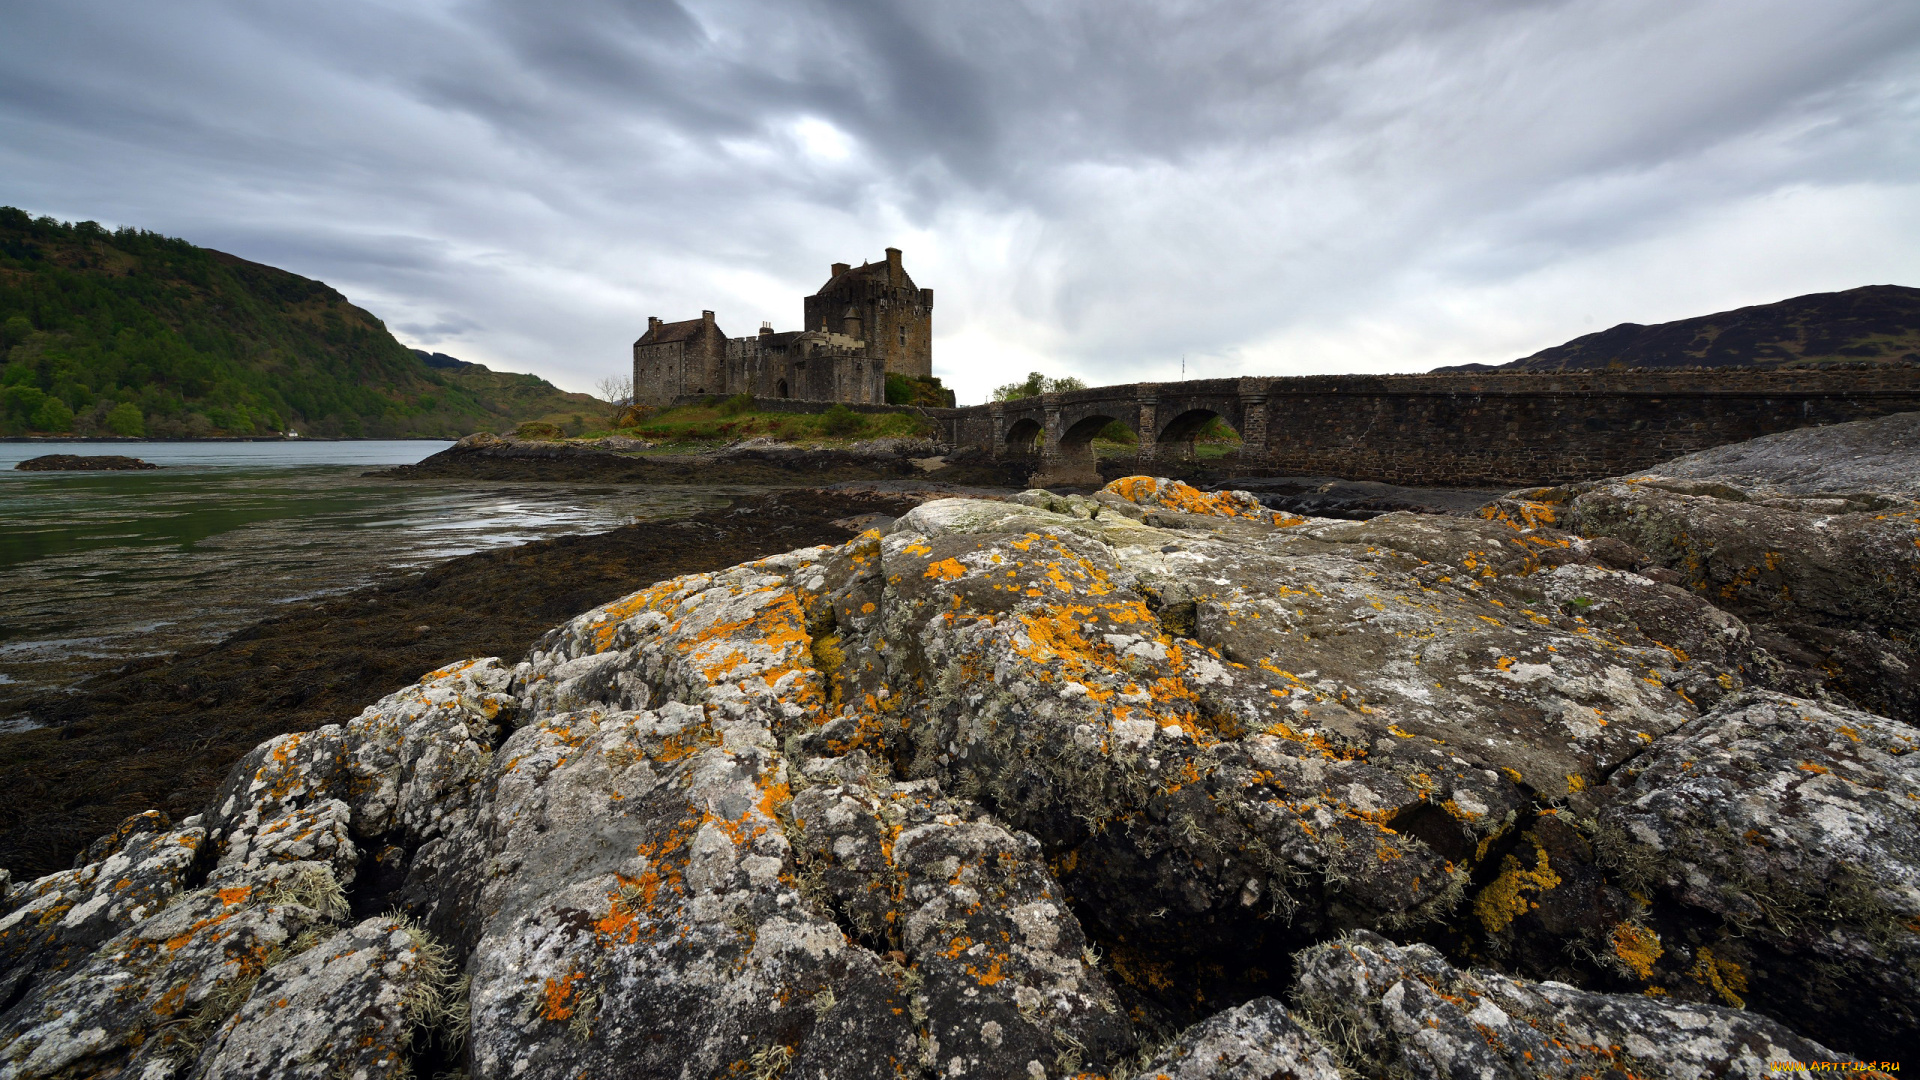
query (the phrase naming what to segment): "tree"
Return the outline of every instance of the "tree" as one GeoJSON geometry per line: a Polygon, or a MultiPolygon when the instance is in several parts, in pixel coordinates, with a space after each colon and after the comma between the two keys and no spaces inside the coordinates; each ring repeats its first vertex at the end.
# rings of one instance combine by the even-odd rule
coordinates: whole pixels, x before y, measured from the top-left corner
{"type": "Polygon", "coordinates": [[[992,400],[1007,401],[1032,397],[1047,393],[1059,393],[1086,389],[1087,385],[1083,380],[1073,377],[1050,378],[1038,371],[1030,373],[1024,382],[1006,384],[995,389],[992,400]]]}
{"type": "Polygon", "coordinates": [[[630,376],[617,376],[600,379],[595,385],[596,396],[609,403],[608,417],[613,421],[617,421],[625,415],[628,407],[633,404],[633,384],[630,376]]]}
{"type": "Polygon", "coordinates": [[[74,418],[73,410],[59,397],[48,396],[34,412],[29,422],[34,429],[55,433],[66,432],[72,425],[74,418]]]}
{"type": "Polygon", "coordinates": [[[107,413],[104,419],[106,426],[117,435],[128,437],[137,437],[145,434],[144,419],[139,408],[131,402],[122,402],[107,413]]]}

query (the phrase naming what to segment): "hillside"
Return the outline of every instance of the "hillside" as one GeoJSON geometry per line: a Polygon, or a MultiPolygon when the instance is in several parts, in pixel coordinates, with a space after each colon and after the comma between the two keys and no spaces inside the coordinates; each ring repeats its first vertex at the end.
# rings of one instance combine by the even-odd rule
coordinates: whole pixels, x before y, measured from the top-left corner
{"type": "Polygon", "coordinates": [[[595,424],[606,416],[608,404],[588,394],[563,391],[546,380],[530,374],[494,371],[485,365],[458,359],[443,353],[414,349],[413,354],[450,385],[466,390],[503,420],[495,426],[503,430],[512,423],[531,420],[543,420],[563,427],[595,424]]]}
{"type": "Polygon", "coordinates": [[[1554,371],[1626,368],[1719,367],[1746,366],[1774,368],[1842,363],[1920,363],[1920,289],[1878,284],[1839,292],[1810,294],[1777,302],[1655,325],[1624,323],[1501,365],[1471,364],[1437,368],[1436,372],[1475,371],[1554,371]]]}
{"type": "Polygon", "coordinates": [[[382,322],[319,281],[139,229],[107,230],[92,222],[66,224],[4,206],[0,218],[0,435],[53,434],[176,437],[257,436],[292,430],[308,436],[376,437],[457,436],[599,407],[588,395],[566,394],[533,376],[435,367],[395,340],[382,322]]]}

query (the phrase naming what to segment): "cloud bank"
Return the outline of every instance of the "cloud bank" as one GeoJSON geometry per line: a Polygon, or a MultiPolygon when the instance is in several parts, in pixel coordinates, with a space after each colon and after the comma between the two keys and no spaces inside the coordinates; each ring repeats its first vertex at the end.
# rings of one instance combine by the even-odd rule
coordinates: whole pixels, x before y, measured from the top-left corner
{"type": "Polygon", "coordinates": [[[681,319],[712,307],[729,333],[792,326],[831,262],[873,259],[897,245],[919,284],[935,288],[935,370],[969,402],[1034,368],[1106,383],[1193,376],[1421,370],[1443,363],[1504,361],[1620,321],[1653,322],[1873,282],[1920,284],[1920,7],[1904,0],[1590,0],[1266,0],[710,0],[471,0],[288,2],[65,0],[11,8],[0,44],[0,200],[38,213],[151,228],[325,280],[386,320],[402,340],[583,389],[623,368],[648,314],[681,319]]]}

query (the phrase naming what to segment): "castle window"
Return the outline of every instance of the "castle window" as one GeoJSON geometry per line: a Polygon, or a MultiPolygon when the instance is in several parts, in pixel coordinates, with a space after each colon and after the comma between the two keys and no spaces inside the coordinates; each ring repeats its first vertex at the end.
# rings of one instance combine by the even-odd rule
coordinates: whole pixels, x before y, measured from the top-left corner
{"type": "Polygon", "coordinates": [[[903,326],[899,328],[899,344],[904,347],[907,343],[907,329],[903,326]]]}

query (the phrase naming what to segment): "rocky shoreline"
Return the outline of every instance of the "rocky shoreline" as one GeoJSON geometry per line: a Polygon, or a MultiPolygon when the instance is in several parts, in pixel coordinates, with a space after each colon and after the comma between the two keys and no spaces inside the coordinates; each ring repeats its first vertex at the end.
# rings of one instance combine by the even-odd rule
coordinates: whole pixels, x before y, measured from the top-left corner
{"type": "MultiPolygon", "coordinates": [[[[931,490],[1021,490],[1039,463],[1032,458],[993,459],[973,448],[957,449],[927,440],[874,440],[841,448],[810,448],[753,439],[715,450],[674,454],[637,440],[618,438],[568,442],[484,435],[472,436],[418,463],[370,472],[369,476],[400,480],[437,479],[686,484],[705,483],[764,484],[890,482],[931,490]]],[[[1389,512],[1470,513],[1501,493],[1487,490],[1435,490],[1325,477],[1246,477],[1235,475],[1232,459],[1213,462],[1167,462],[1159,467],[1166,475],[1209,489],[1250,490],[1269,506],[1294,513],[1361,520],[1389,512]]],[[[1132,460],[1102,460],[1100,472],[1111,480],[1136,470],[1132,460]]]]}
{"type": "Polygon", "coordinates": [[[1019,488],[1031,470],[1031,464],[990,462],[978,455],[954,454],[949,447],[920,439],[882,439],[836,448],[804,448],[759,438],[710,451],[638,454],[654,447],[628,439],[603,439],[589,443],[522,439],[478,433],[414,464],[371,472],[365,475],[397,480],[464,479],[676,484],[834,484],[866,481],[909,480],[935,485],[1019,488]]]}
{"type": "Polygon", "coordinates": [[[562,621],[513,663],[490,656],[444,664],[357,715],[262,742],[204,800],[128,817],[64,871],[8,887],[0,920],[0,1076],[900,1077],[1172,1078],[1761,1077],[1784,1067],[1898,1061],[1920,1024],[1920,504],[1909,414],[1722,448],[1634,477],[1508,494],[1469,517],[1395,512],[1357,521],[1302,516],[1162,478],[1124,477],[1096,494],[914,499],[870,511],[860,534],[670,577],[562,621]]]}

